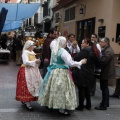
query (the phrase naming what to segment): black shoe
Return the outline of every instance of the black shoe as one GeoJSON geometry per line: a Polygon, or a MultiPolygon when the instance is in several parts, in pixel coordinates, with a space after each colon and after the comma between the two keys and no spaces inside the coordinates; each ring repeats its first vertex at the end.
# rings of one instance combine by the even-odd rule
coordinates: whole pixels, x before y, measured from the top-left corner
{"type": "MultiPolygon", "coordinates": [[[[100,104],[100,105],[101,106],[106,106],[101,103],[100,104]]],[[[109,104],[105,105],[108,107],[109,107],[109,104]]]]}
{"type": "Polygon", "coordinates": [[[99,106],[94,108],[97,110],[107,110],[107,107],[103,106],[99,106]]]}
{"type": "Polygon", "coordinates": [[[84,107],[82,107],[78,106],[76,109],[76,110],[81,111],[85,110],[84,109],[84,107]]]}
{"type": "Polygon", "coordinates": [[[83,107],[87,109],[87,110],[91,110],[91,107],[90,107],[86,105],[83,107]]]}
{"type": "Polygon", "coordinates": [[[110,97],[119,98],[119,96],[114,94],[110,95],[108,96],[110,97]]]}
{"type": "Polygon", "coordinates": [[[90,91],[90,96],[94,96],[96,94],[91,92],[90,91]]]}

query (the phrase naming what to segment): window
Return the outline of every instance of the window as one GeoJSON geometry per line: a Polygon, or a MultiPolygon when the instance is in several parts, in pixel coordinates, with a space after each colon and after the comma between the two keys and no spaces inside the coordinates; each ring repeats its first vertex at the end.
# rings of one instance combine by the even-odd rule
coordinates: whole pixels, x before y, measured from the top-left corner
{"type": "Polygon", "coordinates": [[[59,19],[59,12],[55,14],[55,23],[58,23],[59,21],[58,17],[59,19]]]}
{"type": "Polygon", "coordinates": [[[76,19],[75,18],[75,7],[72,7],[66,10],[65,11],[65,22],[68,21],[76,19]]]}

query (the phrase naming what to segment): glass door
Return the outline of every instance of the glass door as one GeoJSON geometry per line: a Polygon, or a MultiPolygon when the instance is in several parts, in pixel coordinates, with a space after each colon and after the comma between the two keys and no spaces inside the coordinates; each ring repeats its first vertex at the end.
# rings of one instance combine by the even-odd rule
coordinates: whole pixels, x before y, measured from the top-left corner
{"type": "Polygon", "coordinates": [[[77,38],[79,45],[80,45],[83,39],[83,38],[87,38],[85,37],[90,38],[91,34],[94,33],[95,29],[95,18],[91,18],[91,19],[84,20],[77,22],[77,38]]]}

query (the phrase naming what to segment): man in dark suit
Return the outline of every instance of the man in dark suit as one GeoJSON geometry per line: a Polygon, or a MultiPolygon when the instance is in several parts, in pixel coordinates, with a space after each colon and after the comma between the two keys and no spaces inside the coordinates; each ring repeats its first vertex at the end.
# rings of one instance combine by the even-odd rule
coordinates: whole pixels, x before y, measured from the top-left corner
{"type": "Polygon", "coordinates": [[[115,71],[114,56],[114,52],[110,45],[110,41],[109,38],[105,37],[106,38],[102,38],[100,42],[101,47],[103,48],[102,53],[101,61],[102,67],[100,77],[100,86],[102,93],[102,100],[99,106],[94,108],[97,110],[107,110],[107,107],[109,107],[109,95],[108,82],[110,79],[114,79],[115,77],[115,71]]]}

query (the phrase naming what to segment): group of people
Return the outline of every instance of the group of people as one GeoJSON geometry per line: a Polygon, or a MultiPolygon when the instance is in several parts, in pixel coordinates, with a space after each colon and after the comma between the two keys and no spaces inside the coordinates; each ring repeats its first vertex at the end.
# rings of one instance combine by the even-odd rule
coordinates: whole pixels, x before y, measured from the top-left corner
{"type": "MultiPolygon", "coordinates": [[[[64,36],[59,36],[58,32],[55,28],[51,28],[49,32],[48,36],[45,40],[43,46],[43,59],[44,65],[42,78],[38,67],[40,63],[40,59],[36,59],[35,54],[33,51],[34,47],[34,43],[30,40],[26,41],[26,42],[23,48],[22,55],[23,64],[21,66],[18,73],[17,77],[16,100],[21,101],[21,103],[25,105],[29,110],[33,110],[31,103],[33,101],[37,101],[41,106],[45,106],[51,109],[58,109],[60,114],[66,115],[70,115],[71,111],[75,110],[83,111],[85,107],[86,109],[91,110],[91,91],[92,85],[95,89],[95,84],[94,71],[96,67],[96,63],[100,63],[101,72],[100,79],[100,87],[102,91],[102,100],[99,106],[94,109],[101,110],[106,110],[109,105],[109,94],[108,83],[109,79],[113,78],[115,73],[113,72],[114,68],[114,53],[109,43],[111,43],[107,37],[101,39],[100,46],[97,41],[86,38],[83,39],[81,45],[81,50],[76,40],[72,40],[76,37],[73,33],[68,36],[68,41],[64,36]],[[78,91],[79,103],[77,104],[76,87],[77,85],[78,91]],[[86,105],[83,104],[86,99],[86,105]],[[101,51],[101,47],[103,48],[101,51]]],[[[92,37],[97,37],[96,34],[93,34],[92,37]]]]}
{"type": "Polygon", "coordinates": [[[22,63],[22,56],[21,58],[22,54],[23,44],[23,39],[22,35],[19,34],[17,37],[16,34],[11,35],[10,33],[8,34],[4,34],[1,36],[1,40],[0,41],[1,41],[0,45],[1,43],[1,48],[3,49],[7,49],[11,52],[10,53],[9,59],[15,61],[16,63],[16,65],[21,65],[22,63]]]}

